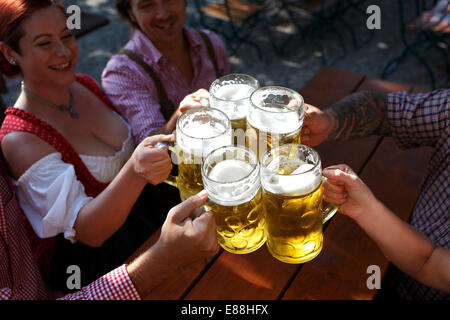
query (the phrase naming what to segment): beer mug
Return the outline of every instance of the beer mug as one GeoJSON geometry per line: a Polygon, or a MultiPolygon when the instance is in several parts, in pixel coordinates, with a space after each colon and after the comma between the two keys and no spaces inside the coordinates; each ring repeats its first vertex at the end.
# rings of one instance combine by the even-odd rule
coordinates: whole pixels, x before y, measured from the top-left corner
{"type": "Polygon", "coordinates": [[[247,125],[246,118],[250,102],[249,98],[252,92],[259,88],[259,82],[254,77],[244,74],[229,74],[215,80],[211,85],[209,90],[210,96],[210,106],[225,112],[230,119],[233,132],[234,145],[245,145],[245,132],[247,125]]]}
{"type": "Polygon", "coordinates": [[[265,152],[270,149],[286,143],[300,143],[301,128],[303,123],[304,113],[304,101],[302,96],[297,92],[288,88],[273,86],[262,87],[254,91],[250,97],[250,106],[247,118],[246,146],[255,152],[260,160],[265,152]]]}
{"type": "Polygon", "coordinates": [[[207,206],[214,214],[216,222],[218,242],[224,249],[232,253],[241,254],[253,252],[262,246],[265,240],[264,226],[265,222],[261,202],[261,193],[259,173],[259,163],[255,154],[245,147],[239,146],[227,146],[214,150],[206,157],[202,166],[202,175],[204,187],[208,193],[209,200],[207,206]]]}
{"type": "Polygon", "coordinates": [[[301,144],[286,144],[270,150],[262,157],[260,173],[263,192],[263,205],[266,221],[266,244],[270,253],[280,261],[294,264],[306,262],[316,257],[321,251],[323,244],[323,237],[322,226],[327,221],[337,212],[338,207],[330,204],[324,210],[322,198],[323,191],[322,186],[323,181],[322,174],[321,161],[317,152],[311,148],[301,144]]]}
{"type": "MultiPolygon", "coordinates": [[[[169,148],[176,155],[176,159],[172,158],[173,162],[178,165],[178,176],[169,176],[166,182],[178,188],[180,193],[180,198],[183,201],[203,190],[203,186],[201,170],[201,166],[206,155],[213,150],[223,146],[231,145],[231,124],[229,119],[226,114],[219,110],[212,108],[200,107],[191,109],[186,111],[178,118],[176,126],[176,142],[174,147],[169,148]]],[[[158,144],[154,147],[160,147],[164,144],[158,144]]]]}

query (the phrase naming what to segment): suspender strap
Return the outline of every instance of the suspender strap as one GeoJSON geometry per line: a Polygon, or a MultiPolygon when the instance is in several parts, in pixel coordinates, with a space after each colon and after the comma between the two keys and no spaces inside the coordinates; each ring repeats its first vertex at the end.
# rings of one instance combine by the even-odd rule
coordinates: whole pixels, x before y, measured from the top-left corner
{"type": "MultiPolygon", "coordinates": [[[[158,75],[140,56],[133,52],[129,50],[122,48],[118,54],[125,54],[132,60],[141,66],[152,79],[154,82],[158,93],[160,106],[161,106],[161,111],[166,121],[170,121],[169,120],[176,108],[173,103],[168,97],[167,93],[158,75]]],[[[209,57],[213,64],[217,78],[221,76],[218,65],[217,59],[212,43],[210,39],[203,31],[197,30],[197,31],[203,40],[207,49],[209,57]]]]}
{"type": "Polygon", "coordinates": [[[125,49],[121,49],[118,54],[124,54],[128,56],[132,60],[141,66],[147,73],[151,77],[155,84],[158,94],[159,98],[159,102],[161,106],[161,111],[166,121],[168,121],[172,115],[175,110],[175,107],[173,103],[168,97],[165,89],[160,79],[154,70],[146,63],[143,60],[140,56],[133,52],[129,50],[125,49]]]}
{"type": "Polygon", "coordinates": [[[213,64],[215,71],[217,79],[218,78],[221,76],[218,65],[217,59],[212,43],[210,39],[203,31],[199,30],[197,30],[197,31],[202,38],[204,42],[208,52],[209,57],[213,64]]]}

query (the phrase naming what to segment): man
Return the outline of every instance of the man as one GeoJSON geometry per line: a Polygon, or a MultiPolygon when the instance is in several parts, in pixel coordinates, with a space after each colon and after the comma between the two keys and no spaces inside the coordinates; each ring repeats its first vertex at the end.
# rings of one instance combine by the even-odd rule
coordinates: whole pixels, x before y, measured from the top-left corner
{"type": "Polygon", "coordinates": [[[205,202],[207,198],[207,192],[203,191],[171,209],[161,230],[161,234],[156,244],[146,250],[129,264],[124,264],[77,292],[63,297],[47,289],[37,264],[33,256],[30,232],[34,231],[29,227],[19,206],[2,159],[0,160],[0,300],[9,299],[46,299],[59,297],[68,300],[115,299],[119,300],[144,298],[161,281],[173,275],[176,270],[180,267],[212,255],[218,250],[214,218],[211,212],[202,212],[200,208],[205,202]]]}
{"type": "MultiPolygon", "coordinates": [[[[450,237],[449,233],[450,223],[449,152],[450,148],[450,90],[443,89],[427,93],[411,94],[404,92],[384,93],[364,91],[356,93],[345,98],[323,111],[313,106],[308,106],[302,131],[302,142],[311,146],[315,146],[327,140],[346,140],[373,135],[392,136],[400,148],[409,148],[423,146],[429,146],[434,148],[434,152],[426,170],[426,177],[422,186],[420,195],[412,214],[410,224],[429,239],[437,246],[450,249],[450,237]]],[[[436,290],[419,283],[410,277],[397,270],[387,278],[385,288],[406,299],[437,299],[450,298],[448,293],[436,290]]]]}

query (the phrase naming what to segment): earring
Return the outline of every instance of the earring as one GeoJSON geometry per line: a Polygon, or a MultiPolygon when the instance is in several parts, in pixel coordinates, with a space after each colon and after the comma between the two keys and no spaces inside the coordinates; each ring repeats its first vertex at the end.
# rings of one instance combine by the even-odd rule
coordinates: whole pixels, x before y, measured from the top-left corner
{"type": "Polygon", "coordinates": [[[11,60],[10,63],[14,66],[18,65],[16,64],[18,63],[14,60],[11,60]]]}

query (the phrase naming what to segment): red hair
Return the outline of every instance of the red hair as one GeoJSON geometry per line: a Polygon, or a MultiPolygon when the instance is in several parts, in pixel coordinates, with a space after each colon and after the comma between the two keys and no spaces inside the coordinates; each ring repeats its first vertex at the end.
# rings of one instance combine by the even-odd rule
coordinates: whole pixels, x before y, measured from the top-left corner
{"type": "MultiPolygon", "coordinates": [[[[54,0],[0,0],[0,41],[15,51],[20,54],[19,42],[25,33],[21,26],[22,22],[38,10],[54,5],[61,9],[65,13],[64,7],[59,3],[54,0]]],[[[0,53],[0,73],[6,76],[11,77],[18,75],[20,72],[20,67],[10,64],[1,51],[0,53]]]]}

